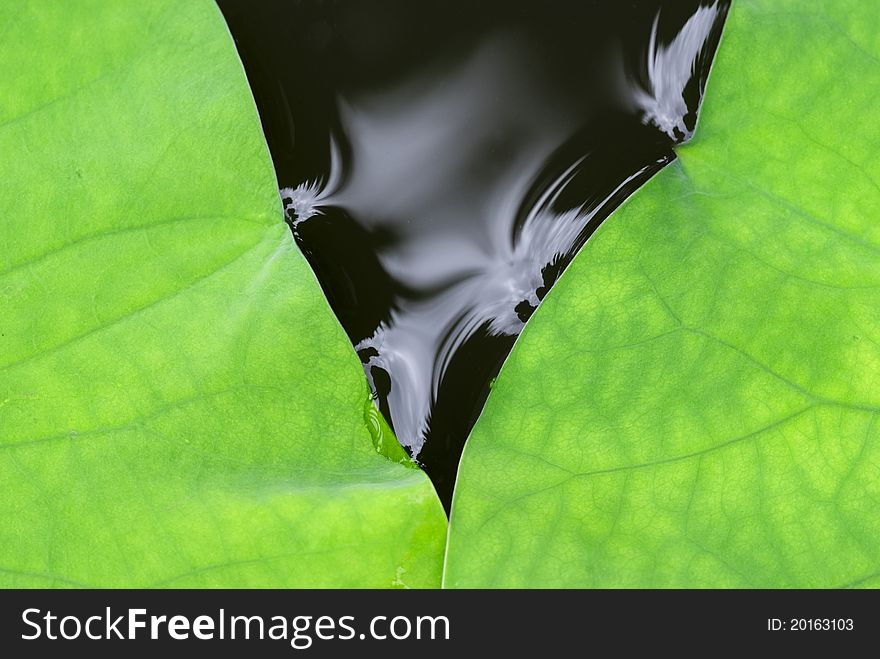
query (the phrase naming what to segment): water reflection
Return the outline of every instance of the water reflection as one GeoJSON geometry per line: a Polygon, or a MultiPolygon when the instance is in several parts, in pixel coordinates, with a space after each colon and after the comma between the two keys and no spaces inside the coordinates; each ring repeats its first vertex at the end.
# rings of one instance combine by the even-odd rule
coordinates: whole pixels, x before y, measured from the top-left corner
{"type": "MultiPolygon", "coordinates": [[[[363,362],[380,407],[400,440],[425,466],[448,504],[460,449],[487,395],[488,385],[524,325],[550,287],[596,226],[633,190],[673,157],[671,145],[691,134],[709,58],[725,5],[694,2],[651,2],[637,10],[621,10],[618,3],[551,2],[543,9],[533,2],[460,3],[470,22],[457,26],[451,8],[427,1],[422,10],[436,21],[436,30],[416,20],[411,6],[387,0],[374,3],[332,4],[326,11],[307,1],[299,17],[299,46],[284,73],[259,57],[239,44],[255,90],[284,188],[282,194],[293,231],[363,362]],[[371,37],[351,28],[355,13],[371,37]]],[[[239,41],[248,23],[229,1],[221,3],[239,41]]]]}

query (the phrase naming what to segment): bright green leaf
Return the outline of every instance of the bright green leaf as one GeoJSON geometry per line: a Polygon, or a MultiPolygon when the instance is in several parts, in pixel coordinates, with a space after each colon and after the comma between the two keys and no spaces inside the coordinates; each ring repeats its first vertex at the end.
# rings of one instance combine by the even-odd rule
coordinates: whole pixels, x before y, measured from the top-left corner
{"type": "Polygon", "coordinates": [[[0,276],[0,586],[330,586],[343,587],[430,586],[438,584],[446,518],[424,473],[399,463],[403,454],[387,441],[380,456],[373,445],[381,438],[360,364],[283,222],[271,162],[244,74],[220,13],[210,0],[127,2],[43,0],[0,4],[0,150],[4,155],[0,276]]]}
{"type": "Polygon", "coordinates": [[[685,587],[802,587],[877,586],[880,582],[880,120],[880,15],[875,4],[852,0],[735,0],[714,66],[695,140],[679,150],[680,158],[643,187],[594,236],[530,322],[503,369],[465,451],[454,501],[445,580],[446,586],[685,587]]]}

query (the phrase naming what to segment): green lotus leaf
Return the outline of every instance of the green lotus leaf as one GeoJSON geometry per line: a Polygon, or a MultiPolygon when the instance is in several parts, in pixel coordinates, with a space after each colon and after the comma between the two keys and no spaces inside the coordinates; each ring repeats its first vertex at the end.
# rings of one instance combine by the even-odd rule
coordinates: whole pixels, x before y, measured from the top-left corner
{"type": "Polygon", "coordinates": [[[592,238],[528,324],[496,382],[490,400],[465,449],[453,505],[444,584],[454,587],[809,587],[880,586],[880,119],[876,111],[880,86],[880,14],[875,5],[854,0],[735,0],[715,59],[695,139],[678,150],[679,158],[640,189],[592,238]]]}
{"type": "Polygon", "coordinates": [[[270,158],[241,64],[219,11],[210,0],[127,2],[33,0],[0,5],[0,152],[4,153],[0,277],[0,586],[344,587],[434,586],[439,583],[446,523],[442,509],[425,474],[412,468],[373,408],[361,366],[284,223],[270,158]]]}

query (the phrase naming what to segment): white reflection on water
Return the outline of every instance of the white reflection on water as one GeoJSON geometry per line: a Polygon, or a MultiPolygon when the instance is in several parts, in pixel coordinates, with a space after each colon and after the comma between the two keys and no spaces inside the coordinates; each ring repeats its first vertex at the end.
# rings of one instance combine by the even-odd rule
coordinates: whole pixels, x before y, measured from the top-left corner
{"type": "Polygon", "coordinates": [[[683,122],[688,110],[682,94],[693,74],[721,11],[720,5],[716,2],[709,6],[700,7],[687,21],[672,41],[666,45],[658,43],[658,26],[660,14],[654,19],[647,59],[649,86],[648,91],[635,83],[632,88],[634,99],[642,111],[644,123],[654,125],[674,140],[681,141],[691,137],[691,132],[683,122]]]}
{"type": "Polygon", "coordinates": [[[374,366],[385,370],[392,380],[388,403],[397,438],[417,456],[423,445],[441,382],[456,351],[481,327],[490,334],[515,336],[524,328],[524,309],[533,310],[542,302],[538,292],[544,285],[543,269],[576,250],[585,225],[610,197],[566,212],[554,212],[554,201],[589,154],[582,154],[524,210],[523,202],[549,158],[599,111],[601,103],[639,104],[645,120],[672,136],[686,129],[682,120],[687,110],[682,93],[719,11],[715,5],[698,10],[669,45],[658,45],[656,21],[651,38],[648,68],[650,91],[631,89],[618,51],[611,49],[583,73],[583,84],[575,93],[548,73],[545,57],[516,31],[495,31],[464,56],[437,60],[406,79],[384,89],[337,98],[342,129],[351,151],[344,165],[334,142],[328,179],[281,190],[293,225],[308,220],[329,205],[342,209],[368,229],[391,229],[397,239],[377,254],[386,272],[417,294],[398,297],[389,319],[355,347],[370,355],[365,366],[369,377],[374,366]],[[626,99],[616,95],[623,88],[631,95],[626,99]]]}

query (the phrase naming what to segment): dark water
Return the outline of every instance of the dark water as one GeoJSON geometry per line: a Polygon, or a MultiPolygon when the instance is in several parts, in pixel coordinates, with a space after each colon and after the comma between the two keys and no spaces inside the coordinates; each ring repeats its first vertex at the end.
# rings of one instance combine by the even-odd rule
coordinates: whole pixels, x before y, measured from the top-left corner
{"type": "Polygon", "coordinates": [[[448,507],[462,446],[486,399],[491,382],[529,316],[591,233],[625,198],[674,157],[672,146],[690,135],[727,4],[680,0],[672,2],[459,0],[220,0],[251,82],[273,158],[294,237],[316,273],[328,299],[359,354],[381,410],[403,444],[424,467],[448,507]]]}

